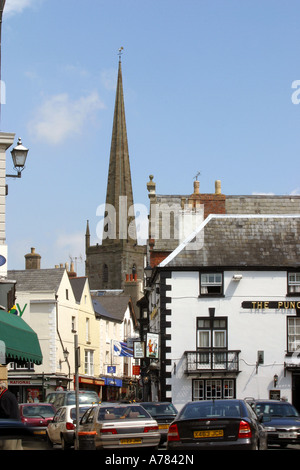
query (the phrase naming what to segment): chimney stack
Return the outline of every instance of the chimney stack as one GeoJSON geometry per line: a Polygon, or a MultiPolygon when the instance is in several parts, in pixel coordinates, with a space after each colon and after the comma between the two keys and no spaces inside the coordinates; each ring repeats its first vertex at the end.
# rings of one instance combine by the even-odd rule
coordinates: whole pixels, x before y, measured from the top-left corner
{"type": "Polygon", "coordinates": [[[40,269],[41,260],[41,256],[39,254],[35,253],[35,248],[31,248],[31,253],[25,255],[25,268],[26,270],[35,269],[40,269]]]}
{"type": "Polygon", "coordinates": [[[124,292],[125,294],[130,296],[132,301],[133,305],[137,318],[139,318],[139,310],[137,307],[137,302],[142,298],[143,294],[143,288],[142,281],[137,278],[137,274],[133,274],[126,274],[126,280],[124,284],[124,292]]]}
{"type": "Polygon", "coordinates": [[[68,274],[69,278],[76,278],[77,276],[77,274],[74,269],[74,263],[72,260],[70,267],[70,271],[68,271],[68,274]]]}

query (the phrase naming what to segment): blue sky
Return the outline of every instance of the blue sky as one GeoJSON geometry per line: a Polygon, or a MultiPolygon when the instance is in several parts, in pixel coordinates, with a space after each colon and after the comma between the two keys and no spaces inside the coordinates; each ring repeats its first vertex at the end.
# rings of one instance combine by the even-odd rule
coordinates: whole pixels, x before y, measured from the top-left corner
{"type": "MultiPolygon", "coordinates": [[[[300,62],[298,48],[300,41],[300,2],[271,0],[84,0],[6,0],[2,29],[2,79],[5,84],[6,97],[1,112],[1,132],[15,132],[29,150],[27,165],[21,179],[8,179],[7,213],[6,224],[9,269],[24,269],[24,256],[33,246],[42,257],[42,269],[76,259],[79,275],[84,273],[84,240],[86,221],[90,221],[92,243],[98,242],[96,231],[99,219],[95,212],[105,199],[118,63],[118,49],[123,46],[122,66],[127,128],[135,203],[149,205],[146,185],[150,174],[154,175],[157,192],[161,194],[188,194],[192,192],[194,176],[200,171],[200,192],[214,192],[214,180],[221,179],[223,194],[268,194],[285,195],[300,194],[299,167],[300,143],[300,104],[292,97],[300,86],[300,62]]],[[[7,172],[13,172],[8,151],[7,172]]]]}

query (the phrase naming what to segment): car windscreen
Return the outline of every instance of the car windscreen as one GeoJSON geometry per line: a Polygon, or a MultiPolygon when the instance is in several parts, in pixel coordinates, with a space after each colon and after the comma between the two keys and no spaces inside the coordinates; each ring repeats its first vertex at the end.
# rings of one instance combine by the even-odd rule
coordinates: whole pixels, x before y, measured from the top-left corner
{"type": "Polygon", "coordinates": [[[180,414],[180,418],[184,419],[203,418],[220,418],[229,417],[236,418],[241,417],[240,407],[238,403],[233,404],[231,403],[221,403],[217,400],[211,403],[199,402],[188,404],[183,408],[180,414]]]}
{"type": "Polygon", "coordinates": [[[54,415],[55,411],[51,406],[35,405],[31,405],[29,406],[24,406],[22,410],[23,416],[28,418],[39,417],[51,417],[54,415]]]}
{"type": "MultiPolygon", "coordinates": [[[[81,418],[86,411],[91,407],[89,406],[85,406],[87,407],[79,407],[79,418],[81,418]]],[[[72,420],[76,420],[76,407],[75,407],[70,410],[70,415],[72,420]]]]}
{"type": "Polygon", "coordinates": [[[273,403],[263,402],[261,403],[257,403],[255,407],[256,415],[263,414],[265,418],[266,417],[297,417],[300,415],[299,414],[295,408],[289,403],[280,402],[278,403],[273,403]]]}
{"type": "MultiPolygon", "coordinates": [[[[98,403],[99,399],[99,398],[96,392],[81,392],[78,394],[78,398],[79,404],[87,404],[98,403]]],[[[76,400],[75,392],[67,395],[67,405],[71,405],[75,404],[76,400]]]]}
{"type": "Polygon", "coordinates": [[[128,420],[143,419],[148,418],[146,419],[151,419],[151,417],[147,411],[141,406],[103,406],[105,407],[100,407],[98,415],[98,421],[115,420],[128,420]]]}
{"type": "Polygon", "coordinates": [[[151,417],[168,416],[175,416],[177,415],[177,411],[175,407],[170,403],[162,404],[164,403],[152,403],[146,404],[148,403],[143,403],[142,406],[153,416],[151,417]]]}

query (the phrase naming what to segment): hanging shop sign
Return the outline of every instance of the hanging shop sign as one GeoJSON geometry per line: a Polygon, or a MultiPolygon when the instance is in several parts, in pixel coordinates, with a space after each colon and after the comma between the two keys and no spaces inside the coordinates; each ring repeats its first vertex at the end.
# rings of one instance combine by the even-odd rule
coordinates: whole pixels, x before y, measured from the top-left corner
{"type": "Polygon", "coordinates": [[[139,376],[140,374],[140,366],[138,365],[133,365],[132,368],[132,375],[139,376]]]}
{"type": "Polygon", "coordinates": [[[242,302],[242,308],[247,309],[253,309],[257,310],[266,309],[300,309],[300,300],[298,301],[246,301],[242,302]]]}
{"type": "Polygon", "coordinates": [[[133,342],[134,358],[137,359],[141,359],[145,357],[145,342],[143,341],[135,341],[133,342]]]}
{"type": "Polygon", "coordinates": [[[146,348],[146,357],[151,358],[157,359],[158,357],[158,347],[159,335],[154,333],[147,333],[146,348]]]}

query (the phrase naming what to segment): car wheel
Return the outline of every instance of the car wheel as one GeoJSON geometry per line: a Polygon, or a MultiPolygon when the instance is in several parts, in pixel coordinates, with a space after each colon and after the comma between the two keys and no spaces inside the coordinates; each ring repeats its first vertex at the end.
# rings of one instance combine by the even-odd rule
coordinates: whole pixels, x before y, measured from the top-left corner
{"type": "Polygon", "coordinates": [[[64,438],[62,434],[61,438],[61,442],[62,450],[68,450],[72,447],[71,446],[70,444],[66,442],[65,438],[64,438]]]}

